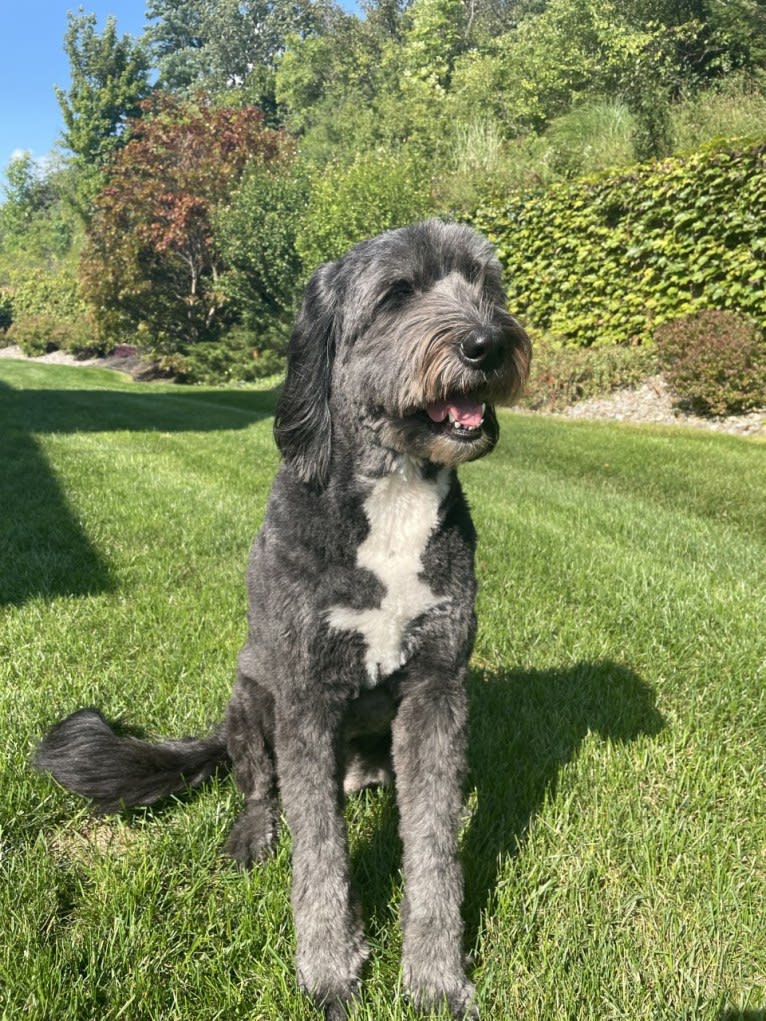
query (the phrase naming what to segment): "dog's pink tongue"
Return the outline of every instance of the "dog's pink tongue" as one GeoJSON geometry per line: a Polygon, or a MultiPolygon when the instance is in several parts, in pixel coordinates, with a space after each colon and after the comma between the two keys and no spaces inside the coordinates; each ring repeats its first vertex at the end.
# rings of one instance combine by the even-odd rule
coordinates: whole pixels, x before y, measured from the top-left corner
{"type": "Polygon", "coordinates": [[[428,406],[426,410],[430,418],[435,422],[442,422],[450,415],[459,425],[474,429],[480,428],[483,418],[483,405],[468,397],[462,397],[449,401],[438,402],[428,406]]]}

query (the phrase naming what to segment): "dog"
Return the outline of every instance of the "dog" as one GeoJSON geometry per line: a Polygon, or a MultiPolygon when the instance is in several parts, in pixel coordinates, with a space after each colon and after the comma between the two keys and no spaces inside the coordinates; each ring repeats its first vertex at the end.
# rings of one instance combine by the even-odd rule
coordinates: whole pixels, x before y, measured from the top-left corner
{"type": "Polygon", "coordinates": [[[490,244],[471,228],[434,219],[383,233],[319,268],[309,281],[289,345],[287,374],[275,416],[274,435],[282,460],[248,565],[249,627],[225,721],[209,738],[150,742],[116,734],[96,709],[81,710],[54,727],[36,750],[34,764],[106,812],[150,803],[201,784],[218,769],[231,767],[246,801],[228,839],[227,852],[247,868],[274,850],[279,800],[292,836],[292,895],[299,983],[330,1020],[345,1018],[347,1002],[357,993],[367,950],[351,891],[342,794],[394,778],[403,847],[403,975],[406,992],[421,1009],[447,1004],[454,1017],[478,1017],[474,988],[464,972],[461,873],[458,852],[467,738],[466,674],[475,634],[475,532],[455,468],[491,452],[500,432],[494,406],[514,400],[526,381],[531,354],[527,333],[507,310],[500,265],[490,244]]]}

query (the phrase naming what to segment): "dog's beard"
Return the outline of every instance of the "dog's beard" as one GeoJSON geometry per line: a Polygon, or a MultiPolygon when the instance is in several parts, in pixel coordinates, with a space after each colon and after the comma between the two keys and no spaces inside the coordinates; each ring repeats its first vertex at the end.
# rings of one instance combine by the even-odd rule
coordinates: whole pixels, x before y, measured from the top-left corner
{"type": "Polygon", "coordinates": [[[483,457],[494,449],[499,436],[499,427],[494,408],[495,404],[508,404],[517,396],[526,377],[528,358],[527,350],[510,345],[495,368],[487,372],[469,368],[456,357],[454,344],[431,349],[432,359],[414,372],[400,402],[393,401],[384,415],[381,430],[383,441],[397,451],[450,467],[483,457]]]}
{"type": "Polygon", "coordinates": [[[483,457],[493,449],[499,437],[499,427],[493,406],[468,395],[441,402],[435,402],[418,411],[402,416],[384,416],[381,427],[381,438],[383,443],[396,451],[416,458],[451,467],[483,457]]]}

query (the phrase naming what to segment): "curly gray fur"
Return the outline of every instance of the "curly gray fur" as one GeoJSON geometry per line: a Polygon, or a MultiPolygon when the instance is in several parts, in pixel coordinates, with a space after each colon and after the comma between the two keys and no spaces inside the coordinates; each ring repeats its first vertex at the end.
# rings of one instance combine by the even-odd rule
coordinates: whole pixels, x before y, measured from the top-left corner
{"type": "Polygon", "coordinates": [[[249,626],[224,727],[209,739],[152,743],[114,735],[98,712],[84,710],[55,727],[37,751],[36,764],[108,811],[125,804],[144,804],[205,780],[213,770],[231,764],[246,801],[228,839],[227,851],[247,868],[272,851],[277,836],[278,798],[292,833],[294,911],[299,982],[331,1019],[345,1016],[344,1006],[358,989],[367,950],[351,890],[343,810],[343,792],[395,778],[404,853],[403,962],[405,989],[426,1009],[446,1001],[455,1017],[479,1016],[462,954],[462,879],[457,844],[466,763],[467,717],[465,678],[475,632],[474,528],[454,469],[493,450],[499,434],[493,404],[511,400],[524,385],[530,357],[529,339],[506,309],[499,264],[488,242],[469,228],[432,220],[364,241],[340,260],[321,266],[310,280],[289,348],[288,372],[275,420],[275,437],[283,459],[248,566],[249,626]]]}

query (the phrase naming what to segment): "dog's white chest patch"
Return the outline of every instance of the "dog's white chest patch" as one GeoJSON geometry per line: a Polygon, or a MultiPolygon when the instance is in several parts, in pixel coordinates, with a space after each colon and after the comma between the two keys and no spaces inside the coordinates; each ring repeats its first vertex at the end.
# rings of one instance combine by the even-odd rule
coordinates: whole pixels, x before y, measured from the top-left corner
{"type": "Polygon", "coordinates": [[[423,553],[439,519],[439,509],[449,486],[449,473],[445,470],[433,480],[426,480],[414,471],[391,474],[376,481],[364,504],[371,531],[357,551],[357,564],[375,574],[384,587],[385,593],[379,608],[360,610],[339,606],[330,608],[327,620],[334,629],[358,631],[364,638],[367,648],[365,660],[369,684],[373,685],[400,668],[406,660],[406,650],[403,645],[405,631],[412,621],[442,601],[421,578],[423,553]]]}

